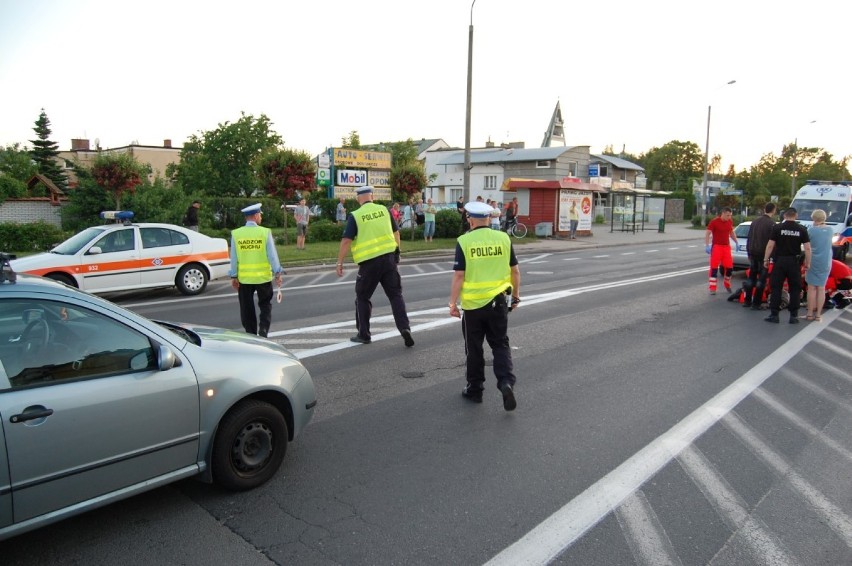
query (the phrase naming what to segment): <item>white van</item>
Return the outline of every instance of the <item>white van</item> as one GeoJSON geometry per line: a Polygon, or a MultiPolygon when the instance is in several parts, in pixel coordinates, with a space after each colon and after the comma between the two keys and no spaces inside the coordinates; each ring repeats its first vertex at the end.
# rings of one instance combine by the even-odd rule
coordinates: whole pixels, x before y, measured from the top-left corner
{"type": "Polygon", "coordinates": [[[832,242],[834,258],[845,262],[847,254],[852,243],[852,182],[846,181],[839,182],[819,181],[808,180],[806,185],[799,189],[791,204],[797,211],[799,223],[807,227],[812,225],[811,214],[816,209],[822,209],[827,214],[826,225],[832,228],[834,234],[832,242]]]}

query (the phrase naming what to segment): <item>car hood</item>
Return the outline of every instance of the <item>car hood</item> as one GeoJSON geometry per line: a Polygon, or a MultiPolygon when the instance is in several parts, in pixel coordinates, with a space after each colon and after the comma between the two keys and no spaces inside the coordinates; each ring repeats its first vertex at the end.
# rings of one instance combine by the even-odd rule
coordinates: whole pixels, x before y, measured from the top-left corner
{"type": "Polygon", "coordinates": [[[185,330],[184,334],[188,333],[187,339],[206,350],[214,350],[244,354],[264,352],[282,354],[292,359],[297,359],[291,352],[279,344],[268,339],[238,331],[189,323],[183,323],[163,321],[155,321],[159,324],[180,332],[185,330]]]}
{"type": "Polygon", "coordinates": [[[11,260],[10,264],[15,272],[24,272],[36,269],[55,266],[63,263],[67,265],[69,256],[47,253],[40,253],[11,260]]]}

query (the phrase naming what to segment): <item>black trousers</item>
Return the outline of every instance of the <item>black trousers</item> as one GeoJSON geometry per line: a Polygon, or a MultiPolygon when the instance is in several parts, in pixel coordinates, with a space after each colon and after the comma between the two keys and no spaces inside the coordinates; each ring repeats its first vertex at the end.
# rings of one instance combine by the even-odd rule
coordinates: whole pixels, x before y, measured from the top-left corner
{"type": "Polygon", "coordinates": [[[764,291],[768,276],[767,269],[763,266],[764,254],[755,255],[749,254],[750,265],[748,278],[750,282],[750,286],[746,289],[745,304],[755,304],[759,305],[762,301],[764,291]]]}
{"type": "Polygon", "coordinates": [[[240,309],[241,322],[245,331],[250,334],[255,334],[263,337],[267,337],[271,322],[271,302],[273,295],[273,286],[271,281],[266,283],[254,284],[239,283],[238,294],[240,309]],[[254,303],[254,295],[256,291],[257,300],[260,313],[259,326],[254,303]]]}
{"type": "Polygon", "coordinates": [[[772,272],[770,276],[770,281],[771,293],[769,306],[772,314],[778,314],[780,307],[782,290],[785,279],[788,285],[789,299],[788,309],[791,316],[796,317],[798,314],[802,286],[801,279],[801,267],[797,256],[781,256],[775,258],[772,272]]]}
{"type": "Polygon", "coordinates": [[[513,365],[507,332],[508,322],[508,307],[505,294],[496,296],[493,301],[478,309],[464,311],[462,322],[462,330],[465,342],[466,362],[466,378],[472,390],[483,390],[485,381],[485,366],[483,340],[487,340],[493,355],[493,367],[498,387],[504,382],[514,386],[516,379],[513,373],[513,365]]]}
{"type": "Polygon", "coordinates": [[[378,285],[381,285],[390,303],[397,330],[411,329],[402,292],[401,278],[398,271],[394,253],[389,253],[365,261],[360,264],[355,286],[356,326],[359,336],[367,339],[371,338],[370,323],[372,308],[371,298],[378,285]]]}

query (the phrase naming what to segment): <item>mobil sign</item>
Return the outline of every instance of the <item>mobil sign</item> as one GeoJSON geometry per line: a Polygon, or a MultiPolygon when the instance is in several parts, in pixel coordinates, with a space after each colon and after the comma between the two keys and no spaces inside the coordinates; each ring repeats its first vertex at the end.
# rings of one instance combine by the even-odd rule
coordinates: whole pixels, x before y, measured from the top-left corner
{"type": "Polygon", "coordinates": [[[336,172],[336,185],[355,186],[363,186],[367,184],[367,174],[366,170],[356,170],[338,169],[336,172]]]}

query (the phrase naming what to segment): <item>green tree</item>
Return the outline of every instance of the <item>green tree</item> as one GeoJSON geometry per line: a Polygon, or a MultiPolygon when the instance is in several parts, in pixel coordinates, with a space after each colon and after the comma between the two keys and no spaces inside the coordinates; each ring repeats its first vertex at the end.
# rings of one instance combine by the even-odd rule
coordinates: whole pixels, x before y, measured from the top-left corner
{"type": "Polygon", "coordinates": [[[266,195],[279,198],[286,202],[292,200],[298,191],[301,194],[316,189],[316,169],[315,162],[307,152],[284,148],[286,149],[269,149],[256,158],[254,165],[260,187],[266,195]]]}
{"type": "Polygon", "coordinates": [[[423,164],[415,160],[416,161],[399,164],[394,164],[391,170],[389,180],[392,190],[396,193],[406,195],[406,200],[421,194],[427,183],[426,177],[423,164]]]}
{"type": "MultiPolygon", "coordinates": [[[[133,193],[125,196],[122,203],[123,207],[133,211],[137,220],[147,222],[157,222],[179,224],[186,210],[194,198],[202,199],[198,197],[187,197],[183,192],[175,190],[167,185],[164,179],[158,177],[150,182],[146,177],[133,193]]],[[[210,216],[203,205],[199,213],[199,220],[205,225],[205,217],[209,220],[210,216]]]]}
{"type": "MultiPolygon", "coordinates": [[[[300,196],[307,198],[303,193],[313,191],[316,187],[316,166],[310,155],[302,151],[287,149],[269,149],[256,158],[254,165],[260,187],[266,195],[280,199],[286,202],[293,199],[298,191],[300,196]]],[[[287,220],[289,215],[285,211],[284,220],[284,244],[288,244],[287,220]]]]}
{"type": "Polygon", "coordinates": [[[601,154],[609,156],[616,157],[623,159],[644,167],[643,156],[634,154],[628,153],[623,150],[620,152],[615,152],[612,144],[605,146],[601,154]]]}
{"type": "Polygon", "coordinates": [[[142,182],[143,178],[147,177],[150,167],[137,162],[134,156],[129,153],[122,153],[117,155],[101,153],[95,159],[91,168],[92,177],[96,184],[102,188],[105,192],[113,197],[116,209],[120,209],[122,196],[126,193],[132,194],[142,182]]]}
{"type": "Polygon", "coordinates": [[[360,136],[356,130],[352,130],[347,137],[341,138],[341,147],[349,148],[354,149],[360,149],[361,147],[360,136]]]}
{"type": "Polygon", "coordinates": [[[67,205],[62,207],[61,212],[63,229],[71,231],[77,231],[101,222],[98,216],[99,212],[113,208],[114,200],[106,190],[95,182],[90,169],[85,167],[75,166],[75,172],[78,182],[77,186],[74,190],[69,192],[69,200],[67,205]]]}
{"type": "Polygon", "coordinates": [[[252,164],[264,151],[277,148],[284,143],[282,138],[271,129],[272,122],[263,113],[259,118],[241,113],[240,119],[233,123],[227,122],[218,125],[216,129],[191,136],[181,151],[181,162],[167,167],[167,175],[188,193],[201,193],[213,196],[250,196],[260,187],[252,164]]]}
{"type": "Polygon", "coordinates": [[[672,191],[682,187],[692,178],[703,177],[703,164],[704,156],[702,150],[693,142],[683,142],[675,140],[667,143],[659,148],[655,147],[650,150],[641,159],[649,185],[659,181],[661,190],[672,191]]]}
{"type": "Polygon", "coordinates": [[[57,162],[58,152],[58,144],[49,139],[52,132],[50,128],[50,122],[43,108],[33,129],[37,136],[37,140],[30,140],[33,146],[30,153],[35,164],[39,172],[51,180],[57,187],[63,191],[67,189],[67,179],[62,169],[57,162]]]}
{"type": "Polygon", "coordinates": [[[0,151],[0,203],[9,198],[18,198],[26,195],[26,183],[38,170],[29,152],[17,144],[8,145],[0,151]]]}

